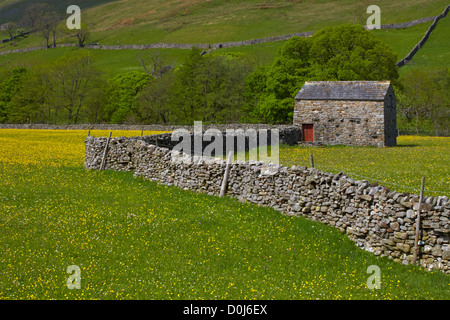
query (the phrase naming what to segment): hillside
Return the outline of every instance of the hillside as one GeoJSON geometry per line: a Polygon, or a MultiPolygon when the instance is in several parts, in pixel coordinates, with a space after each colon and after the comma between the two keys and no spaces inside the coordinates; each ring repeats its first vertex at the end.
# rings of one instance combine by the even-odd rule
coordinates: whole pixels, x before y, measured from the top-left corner
{"type": "MultiPolygon", "coordinates": [[[[93,1],[86,0],[77,2],[82,9],[82,19],[90,28],[89,43],[95,42],[105,45],[130,44],[146,44],[158,42],[179,43],[218,43],[226,41],[235,41],[288,34],[307,31],[315,31],[326,26],[333,26],[347,22],[365,23],[365,19],[369,16],[365,11],[369,1],[323,1],[261,1],[233,1],[144,1],[140,0],[102,1],[93,1]]],[[[405,66],[400,69],[401,74],[412,68],[421,67],[450,66],[450,45],[447,34],[450,27],[450,18],[446,17],[440,21],[426,44],[414,58],[410,65],[405,66]]],[[[440,14],[447,4],[445,1],[401,1],[394,2],[382,1],[377,2],[381,9],[381,24],[398,23],[440,14]]],[[[110,77],[122,72],[143,69],[137,60],[138,50],[123,49],[121,50],[91,50],[93,61],[101,71],[110,77]]],[[[372,30],[371,32],[390,46],[397,55],[398,60],[404,57],[424,35],[431,22],[427,22],[409,28],[396,30],[392,29],[372,30]]],[[[12,53],[0,56],[0,68],[9,68],[20,65],[30,66],[35,63],[53,60],[75,49],[73,48],[57,48],[23,53],[12,53]]],[[[225,52],[242,52],[252,57],[260,64],[271,63],[284,41],[275,42],[221,49],[225,52]]],[[[32,1],[26,0],[0,0],[0,24],[9,21],[20,21],[24,11],[32,1]]],[[[11,43],[0,43],[0,51],[38,47],[44,44],[43,38],[38,34],[31,34],[24,37],[20,37],[11,43]]],[[[177,65],[182,62],[190,50],[174,49],[157,49],[169,64],[177,65]]],[[[70,1],[47,0],[51,7],[63,16],[70,1]]],[[[61,37],[57,44],[74,43],[74,39],[61,37]]],[[[0,31],[0,40],[8,37],[6,31],[0,31]]]]}

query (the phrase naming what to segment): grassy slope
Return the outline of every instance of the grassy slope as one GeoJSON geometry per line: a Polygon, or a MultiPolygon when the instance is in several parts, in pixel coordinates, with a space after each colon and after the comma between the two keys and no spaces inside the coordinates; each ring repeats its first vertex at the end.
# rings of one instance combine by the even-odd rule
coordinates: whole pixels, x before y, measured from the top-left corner
{"type": "MultiPolygon", "coordinates": [[[[92,5],[93,1],[85,1],[77,4],[82,8],[82,20],[90,26],[93,33],[92,40],[104,44],[143,44],[157,42],[215,43],[219,42],[243,40],[305,31],[318,30],[326,26],[352,22],[355,17],[355,22],[364,24],[368,16],[366,9],[373,2],[349,0],[336,2],[328,0],[318,1],[309,0],[301,1],[248,0],[244,1],[231,0],[207,1],[190,0],[186,1],[164,0],[145,1],[141,0],[121,1],[96,1],[97,5],[92,5]]],[[[441,13],[447,3],[442,0],[410,0],[392,1],[384,0],[375,2],[381,7],[382,24],[408,21],[426,16],[432,16],[441,13]]],[[[49,0],[50,5],[63,14],[68,1],[49,0]]],[[[30,0],[17,1],[14,12],[20,12],[30,0]]],[[[7,19],[0,14],[0,24],[7,19]]],[[[10,15],[11,20],[16,16],[10,15]]]]}
{"type": "MultiPolygon", "coordinates": [[[[449,51],[445,48],[450,48],[450,44],[447,35],[447,30],[449,30],[450,19],[447,18],[440,21],[437,27],[433,32],[426,45],[416,55],[413,60],[414,65],[409,65],[405,66],[400,69],[401,74],[414,67],[427,66],[433,67],[440,66],[445,66],[450,68],[450,62],[449,51]]],[[[96,65],[110,77],[118,73],[133,70],[142,70],[136,59],[138,51],[134,50],[91,50],[96,65]]],[[[398,54],[398,61],[405,56],[423,36],[431,23],[425,23],[407,29],[395,30],[376,30],[372,31],[376,37],[387,43],[398,54]]],[[[76,49],[70,48],[60,48],[43,51],[43,50],[33,52],[16,54],[11,54],[0,56],[0,67],[9,67],[17,65],[30,65],[34,62],[52,60],[65,54],[70,51],[76,49]]],[[[243,52],[255,58],[259,64],[263,64],[270,63],[276,55],[279,48],[283,45],[284,41],[279,42],[265,43],[256,45],[237,47],[222,49],[223,52],[243,52]]],[[[176,64],[181,62],[188,52],[187,50],[175,49],[158,49],[166,58],[168,62],[176,64]]]]}
{"type": "MultiPolygon", "coordinates": [[[[85,21],[92,24],[97,39],[104,44],[129,43],[145,44],[150,42],[167,42],[212,43],[241,40],[278,35],[311,30],[317,30],[325,26],[352,22],[354,15],[357,23],[364,23],[368,16],[365,12],[369,1],[315,1],[311,0],[299,1],[248,0],[244,1],[231,0],[213,1],[154,1],[130,0],[110,3],[87,10],[85,21]]],[[[377,1],[382,11],[382,23],[401,22],[438,14],[444,9],[446,1],[421,1],[416,0],[410,1],[402,0],[400,1],[377,1]]]]}
{"type": "MultiPolygon", "coordinates": [[[[148,1],[131,0],[127,1],[107,1],[94,7],[91,1],[86,1],[79,6],[92,6],[83,11],[83,20],[91,24],[93,31],[89,41],[105,44],[144,44],[154,42],[191,42],[195,43],[208,42],[234,41],[309,30],[317,30],[322,27],[352,21],[354,15],[357,22],[364,21],[368,16],[365,12],[366,3],[362,1],[347,1],[338,3],[331,1],[304,1],[300,2],[292,1],[185,1],[181,3],[173,1],[153,1],[149,6],[148,1]]],[[[378,1],[382,11],[382,23],[403,22],[421,17],[439,14],[445,6],[445,1],[378,1]]],[[[429,25],[428,23],[402,30],[374,30],[374,34],[393,48],[398,54],[398,59],[402,59],[422,37],[429,25]]],[[[102,70],[111,75],[128,70],[139,70],[140,66],[135,60],[136,52],[131,50],[93,52],[96,62],[102,70]]],[[[448,27],[447,19],[442,20],[434,32],[441,33],[427,51],[421,50],[423,58],[417,61],[418,65],[447,65],[450,59],[446,59],[448,53],[445,34],[448,27]]],[[[63,55],[68,49],[53,50],[0,56],[0,66],[11,66],[27,63],[31,60],[48,60],[63,55]]],[[[270,62],[283,42],[256,45],[226,49],[226,51],[234,51],[245,52],[255,57],[260,64],[270,62]]],[[[20,39],[13,47],[9,44],[0,44],[0,50],[6,50],[43,45],[42,39],[36,35],[31,35],[25,39],[20,39]]],[[[179,63],[188,52],[183,50],[162,50],[170,62],[179,63]]],[[[63,1],[54,7],[61,10],[67,4],[63,1]]],[[[69,39],[60,39],[59,43],[74,42],[69,39]]],[[[5,32],[0,32],[0,36],[6,37],[5,32]]],[[[0,1],[0,6],[4,5],[5,1],[0,1]]],[[[25,0],[16,3],[26,4],[25,0]]]]}
{"type": "MultiPolygon", "coordinates": [[[[449,299],[449,276],[439,272],[425,272],[416,267],[403,265],[358,249],[347,237],[334,228],[300,218],[286,217],[271,209],[241,203],[227,197],[219,198],[168,187],[134,178],[132,173],[105,171],[85,171],[82,165],[86,131],[0,130],[1,151],[0,158],[0,173],[3,178],[0,183],[0,237],[2,252],[0,259],[0,299],[449,299]],[[81,290],[68,290],[66,285],[68,265],[78,265],[81,270],[81,290]],[[381,290],[367,289],[367,268],[371,265],[379,266],[381,273],[381,290]]],[[[90,132],[94,135],[106,135],[106,132],[90,132]]],[[[114,136],[123,134],[114,132],[114,136]]]]}

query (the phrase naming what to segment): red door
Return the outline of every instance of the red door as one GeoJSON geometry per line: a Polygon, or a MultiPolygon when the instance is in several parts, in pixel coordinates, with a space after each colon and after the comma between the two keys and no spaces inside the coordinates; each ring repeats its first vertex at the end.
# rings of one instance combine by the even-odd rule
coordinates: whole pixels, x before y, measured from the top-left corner
{"type": "Polygon", "coordinates": [[[313,142],[314,140],[314,133],[313,124],[303,124],[302,126],[303,136],[303,140],[306,141],[313,142]]]}

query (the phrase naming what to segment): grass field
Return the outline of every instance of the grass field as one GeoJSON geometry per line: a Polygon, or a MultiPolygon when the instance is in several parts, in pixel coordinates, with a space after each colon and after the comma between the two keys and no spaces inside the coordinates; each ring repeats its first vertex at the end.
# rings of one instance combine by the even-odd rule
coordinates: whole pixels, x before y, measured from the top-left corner
{"type": "MultiPolygon", "coordinates": [[[[103,44],[142,44],[156,42],[167,42],[210,43],[243,40],[305,31],[318,30],[326,26],[354,22],[364,24],[369,16],[365,9],[374,2],[362,0],[350,0],[340,1],[324,0],[320,1],[312,0],[297,1],[287,0],[247,0],[243,1],[231,0],[188,0],[184,1],[168,0],[151,0],[96,1],[80,0],[78,4],[81,8],[84,22],[92,27],[92,39],[103,44]]],[[[443,0],[402,0],[396,1],[380,0],[375,3],[381,8],[383,24],[403,22],[434,15],[440,14],[448,3],[443,0]]],[[[8,1],[0,1],[0,24],[10,20],[17,21],[31,0],[17,0],[12,3],[8,1]]],[[[64,15],[67,7],[72,3],[67,0],[46,0],[50,7],[64,15]]]]}
{"type": "MultiPolygon", "coordinates": [[[[417,267],[400,265],[386,258],[378,258],[357,248],[345,235],[330,227],[301,218],[287,217],[271,209],[241,203],[228,197],[218,198],[186,191],[134,178],[132,172],[86,171],[83,167],[85,131],[17,130],[4,130],[0,131],[0,224],[0,299],[449,299],[449,276],[439,272],[426,272],[417,267]],[[65,270],[71,265],[78,265],[81,271],[81,290],[69,290],[66,286],[68,275],[65,270]],[[367,267],[377,264],[381,271],[381,290],[367,289],[367,267]]],[[[448,141],[439,140],[424,144],[414,141],[408,142],[417,146],[416,152],[424,152],[427,144],[448,145],[448,141]]],[[[112,136],[137,135],[141,132],[115,132],[112,136]]],[[[106,136],[107,131],[91,131],[92,135],[106,136]]],[[[392,148],[400,153],[410,148],[392,148]]],[[[427,166],[424,158],[418,158],[422,165],[427,166]]]]}
{"type": "Polygon", "coordinates": [[[365,180],[376,182],[393,190],[418,194],[420,189],[422,175],[426,177],[426,195],[445,195],[450,196],[450,150],[450,137],[429,137],[401,136],[397,138],[398,146],[390,148],[334,146],[320,147],[297,147],[281,146],[280,151],[280,163],[287,165],[299,164],[310,166],[310,154],[313,154],[315,167],[323,171],[336,173],[343,172],[356,179],[365,180]]]}

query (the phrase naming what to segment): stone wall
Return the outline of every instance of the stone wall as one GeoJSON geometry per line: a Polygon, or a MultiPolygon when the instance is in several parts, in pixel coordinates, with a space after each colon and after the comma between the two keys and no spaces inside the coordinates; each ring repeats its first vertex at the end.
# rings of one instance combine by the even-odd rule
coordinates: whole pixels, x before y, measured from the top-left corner
{"type": "MultiPolygon", "coordinates": [[[[206,50],[212,50],[240,46],[252,45],[270,42],[284,41],[289,39],[294,36],[305,37],[311,37],[316,31],[308,31],[306,32],[302,32],[278,36],[253,39],[241,41],[226,42],[213,44],[203,43],[155,43],[143,45],[110,45],[90,44],[86,45],[86,48],[108,50],[133,49],[141,50],[148,49],[191,49],[195,47],[206,50]]],[[[434,28],[438,20],[444,17],[447,13],[450,6],[447,6],[442,15],[434,17],[428,17],[402,23],[394,24],[381,25],[381,29],[401,29],[411,27],[416,25],[434,20],[434,22],[419,44],[414,47],[408,56],[396,63],[399,67],[407,63],[418,50],[425,42],[434,28]]],[[[0,55],[3,55],[11,53],[28,52],[38,50],[47,49],[45,46],[43,47],[37,47],[22,49],[0,51],[0,55]]],[[[71,46],[76,47],[76,44],[58,44],[57,47],[71,46]]],[[[0,43],[11,41],[10,39],[0,40],[0,43]]],[[[32,32],[28,32],[23,34],[24,35],[32,32]]],[[[369,27],[363,26],[367,29],[369,27]]],[[[19,37],[18,35],[13,38],[19,37]]]]}
{"type": "Polygon", "coordinates": [[[379,146],[385,146],[384,123],[384,101],[316,100],[296,100],[294,110],[294,125],[300,127],[304,124],[314,124],[314,142],[331,145],[379,146]]]}
{"type": "MultiPolygon", "coordinates": [[[[315,169],[301,166],[286,167],[253,161],[232,163],[227,188],[227,195],[243,201],[274,208],[289,216],[299,216],[333,226],[345,233],[355,242],[357,246],[378,256],[387,256],[401,263],[407,264],[412,261],[415,235],[415,225],[419,196],[412,194],[395,192],[365,180],[357,181],[345,175],[322,172],[315,169]]],[[[172,162],[173,151],[150,144],[142,137],[129,138],[121,137],[111,139],[106,161],[106,169],[136,172],[135,176],[141,177],[167,185],[173,185],[183,189],[206,193],[212,195],[219,195],[226,164],[224,160],[218,159],[208,162],[191,157],[191,163],[172,162]]],[[[439,269],[450,274],[449,261],[450,257],[449,230],[450,201],[446,196],[425,197],[421,217],[420,264],[428,269],[439,269]]],[[[86,137],[85,169],[95,170],[99,169],[107,138],[86,137]]]]}
{"type": "Polygon", "coordinates": [[[435,17],[433,22],[428,29],[423,37],[419,42],[409,53],[406,57],[397,62],[396,66],[400,67],[408,63],[414,56],[418,51],[426,42],[440,19],[445,18],[450,9],[450,5],[448,5],[441,14],[435,17]]]}
{"type": "MultiPolygon", "coordinates": [[[[270,145],[272,141],[272,129],[265,129],[262,131],[257,131],[252,129],[255,134],[253,140],[249,135],[249,130],[236,131],[232,134],[227,135],[227,132],[222,131],[217,135],[212,135],[211,139],[214,143],[217,139],[221,140],[222,150],[211,150],[211,156],[216,156],[217,151],[221,152],[219,156],[225,156],[229,151],[240,152],[245,152],[249,151],[252,142],[257,146],[270,145]],[[227,150],[227,144],[232,145],[234,150],[227,150]],[[244,148],[239,149],[238,144],[241,142],[244,148]],[[263,136],[260,134],[264,132],[263,136]]],[[[183,137],[176,139],[172,139],[172,133],[166,133],[164,134],[152,135],[140,137],[140,139],[149,144],[170,149],[172,149],[179,144],[183,142],[183,137]]],[[[296,145],[300,137],[300,131],[297,127],[292,127],[287,130],[278,130],[279,142],[290,145],[296,145]]],[[[191,155],[197,154],[202,155],[211,142],[199,137],[197,141],[200,141],[198,150],[196,150],[196,134],[190,131],[189,135],[191,155]]],[[[201,135],[204,136],[206,132],[202,132],[201,135]]]]}

